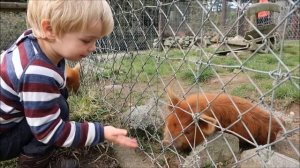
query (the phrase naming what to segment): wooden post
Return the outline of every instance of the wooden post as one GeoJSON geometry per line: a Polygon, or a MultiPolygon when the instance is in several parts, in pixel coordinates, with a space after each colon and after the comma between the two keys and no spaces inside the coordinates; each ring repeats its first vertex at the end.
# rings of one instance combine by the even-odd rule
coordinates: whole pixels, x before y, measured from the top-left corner
{"type": "Polygon", "coordinates": [[[164,30],[163,32],[166,23],[166,19],[163,11],[162,5],[160,5],[159,14],[159,21],[158,25],[159,23],[158,28],[159,26],[158,30],[159,34],[158,40],[159,38],[159,43],[158,50],[161,51],[163,50],[163,44],[164,34],[164,30]]]}
{"type": "Polygon", "coordinates": [[[221,24],[221,25],[225,27],[226,25],[227,11],[227,0],[223,0],[222,3],[221,20],[220,18],[221,24]]]}
{"type": "Polygon", "coordinates": [[[13,2],[0,2],[0,9],[1,11],[6,10],[26,10],[27,8],[27,3],[13,2]]]}

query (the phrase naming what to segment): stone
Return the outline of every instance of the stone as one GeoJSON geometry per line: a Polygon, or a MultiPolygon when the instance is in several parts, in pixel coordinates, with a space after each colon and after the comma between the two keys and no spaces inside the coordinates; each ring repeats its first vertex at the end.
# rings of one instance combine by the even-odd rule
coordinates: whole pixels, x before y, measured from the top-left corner
{"type": "Polygon", "coordinates": [[[299,168],[300,166],[299,162],[298,161],[294,159],[281,154],[268,149],[256,150],[258,149],[253,149],[245,151],[241,154],[241,159],[239,160],[246,160],[241,163],[240,168],[257,168],[262,167],[283,168],[299,168]]]}
{"type": "Polygon", "coordinates": [[[161,129],[163,124],[164,123],[162,114],[164,113],[157,105],[154,99],[150,99],[145,105],[137,106],[133,107],[129,110],[124,113],[122,117],[122,122],[129,126],[131,130],[131,131],[135,131],[140,133],[144,135],[146,131],[151,133],[153,134],[157,133],[161,133],[161,129]]]}
{"type": "Polygon", "coordinates": [[[238,155],[239,149],[239,139],[235,136],[227,133],[223,133],[219,132],[207,138],[209,143],[207,144],[199,145],[191,152],[189,156],[186,157],[186,160],[182,166],[183,168],[198,167],[203,167],[212,165],[217,163],[224,162],[231,160],[233,157],[233,155],[238,155]],[[226,139],[228,143],[228,146],[225,140],[226,139]]]}

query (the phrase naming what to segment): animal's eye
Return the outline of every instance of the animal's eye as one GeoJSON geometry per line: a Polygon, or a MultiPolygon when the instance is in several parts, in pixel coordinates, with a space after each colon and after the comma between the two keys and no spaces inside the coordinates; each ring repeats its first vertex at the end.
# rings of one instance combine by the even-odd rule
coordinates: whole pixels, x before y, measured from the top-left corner
{"type": "Polygon", "coordinates": [[[177,127],[177,124],[175,123],[173,123],[173,127],[177,127]]]}
{"type": "Polygon", "coordinates": [[[187,128],[189,129],[185,129],[184,132],[185,135],[189,135],[192,134],[194,129],[192,128],[187,128]]]}
{"type": "Polygon", "coordinates": [[[184,131],[185,134],[188,135],[192,132],[189,131],[184,131]]]}

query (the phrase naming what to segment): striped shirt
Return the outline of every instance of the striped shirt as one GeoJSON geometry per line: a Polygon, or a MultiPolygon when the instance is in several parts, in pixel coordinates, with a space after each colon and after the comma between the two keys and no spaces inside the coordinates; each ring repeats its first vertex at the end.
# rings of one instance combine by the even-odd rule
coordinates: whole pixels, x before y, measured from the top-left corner
{"type": "Polygon", "coordinates": [[[69,147],[92,146],[104,141],[104,137],[103,126],[99,123],[86,122],[80,123],[68,120],[69,114],[68,104],[66,98],[63,93],[66,89],[66,85],[65,60],[63,59],[57,66],[52,63],[39,47],[37,40],[32,34],[32,30],[26,30],[8,50],[1,54],[0,61],[1,65],[0,82],[0,136],[6,132],[14,129],[21,121],[25,119],[30,127],[32,132],[36,139],[45,144],[69,147]]]}

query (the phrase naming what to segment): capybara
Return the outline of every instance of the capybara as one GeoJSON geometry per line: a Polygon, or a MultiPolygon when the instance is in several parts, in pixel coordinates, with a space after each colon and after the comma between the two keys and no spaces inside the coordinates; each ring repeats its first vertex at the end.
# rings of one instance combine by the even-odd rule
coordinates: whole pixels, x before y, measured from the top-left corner
{"type": "MultiPolygon", "coordinates": [[[[196,146],[203,142],[204,138],[223,128],[227,132],[231,133],[237,136],[242,142],[247,142],[244,144],[255,144],[247,130],[248,129],[258,145],[262,145],[268,143],[269,125],[270,114],[261,108],[256,106],[248,100],[240,97],[227,95],[223,93],[221,94],[208,93],[191,95],[182,100],[176,96],[170,88],[167,90],[170,103],[168,109],[171,113],[166,117],[165,122],[164,138],[163,143],[166,145],[172,144],[176,149],[183,151],[189,151],[194,145],[196,146]],[[239,113],[237,109],[240,111],[241,115],[239,113]]],[[[271,122],[271,130],[269,143],[275,140],[278,133],[282,128],[273,116],[271,122]]]]}

